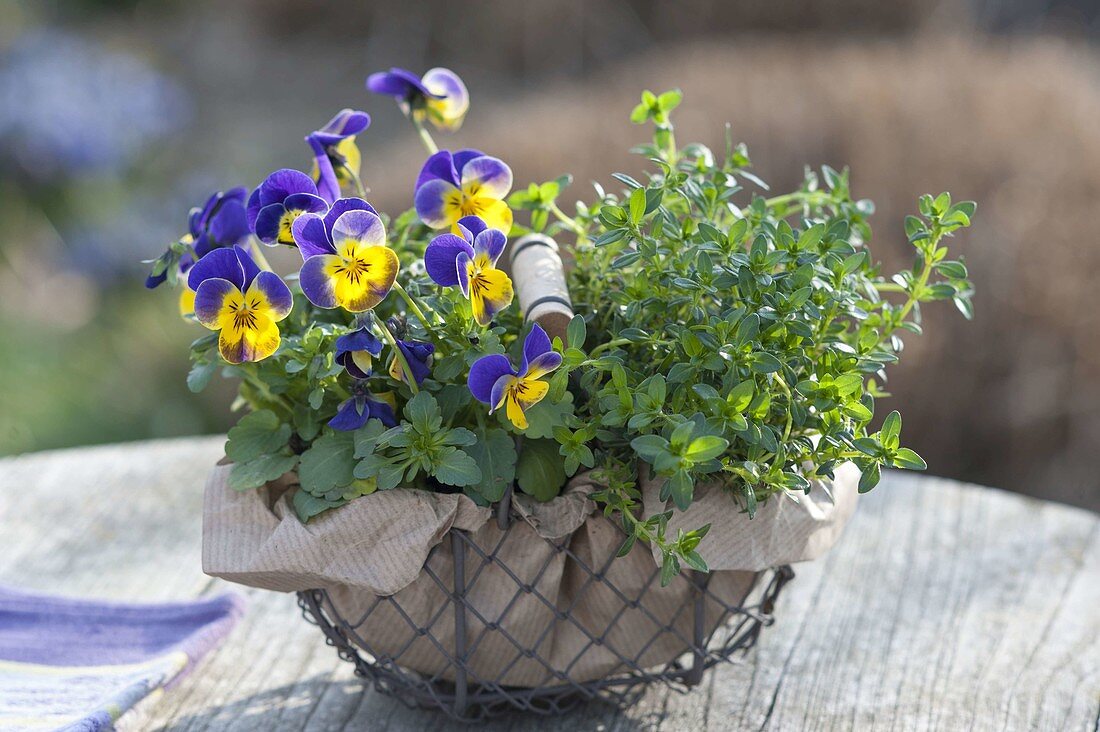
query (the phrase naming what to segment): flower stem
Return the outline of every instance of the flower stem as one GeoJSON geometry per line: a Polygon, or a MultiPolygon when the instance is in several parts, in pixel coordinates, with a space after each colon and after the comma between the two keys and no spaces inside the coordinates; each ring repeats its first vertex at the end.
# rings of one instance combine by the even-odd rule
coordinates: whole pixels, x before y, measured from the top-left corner
{"type": "Polygon", "coordinates": [[[274,271],[263,252],[255,239],[250,239],[250,247],[253,258],[261,269],[270,271],[274,271]]]}
{"type": "Polygon", "coordinates": [[[558,220],[564,224],[575,234],[581,239],[587,238],[587,232],[577,223],[575,219],[569,216],[562,211],[554,201],[549,204],[549,210],[558,220]]]}
{"type": "Polygon", "coordinates": [[[385,337],[392,349],[405,375],[405,380],[413,394],[416,395],[419,391],[414,374],[403,352],[399,347],[394,336],[384,322],[379,321],[379,325],[385,337]]]}
{"type": "Polygon", "coordinates": [[[393,289],[397,291],[409,308],[429,333],[433,328],[424,313],[409,293],[403,287],[400,283],[395,280],[393,284],[393,289]]]}
{"type": "Polygon", "coordinates": [[[608,349],[620,346],[625,345],[631,342],[629,339],[623,338],[619,338],[597,345],[589,354],[589,358],[593,358],[599,353],[608,349]]]}
{"type": "Polygon", "coordinates": [[[415,115],[411,115],[410,118],[428,152],[434,155],[440,150],[429,133],[420,120],[417,119],[415,115]]]}
{"type": "Polygon", "coordinates": [[[347,172],[348,176],[353,182],[360,198],[366,199],[367,195],[367,190],[359,176],[355,173],[345,161],[342,165],[343,169],[347,172]]]}

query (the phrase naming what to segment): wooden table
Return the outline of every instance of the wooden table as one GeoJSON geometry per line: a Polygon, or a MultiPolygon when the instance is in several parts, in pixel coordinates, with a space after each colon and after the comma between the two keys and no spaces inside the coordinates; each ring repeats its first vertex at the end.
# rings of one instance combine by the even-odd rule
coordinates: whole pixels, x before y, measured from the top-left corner
{"type": "MultiPolygon", "coordinates": [[[[478,729],[629,730],[840,729],[1097,729],[1100,711],[1100,518],[1085,511],[944,480],[890,473],[862,503],[840,544],[822,560],[801,567],[779,601],[776,620],[744,665],[726,665],[708,673],[701,686],[686,696],[653,688],[639,705],[622,713],[596,703],[553,721],[516,716],[478,729]]],[[[228,589],[228,584],[204,576],[200,569],[201,493],[206,470],[221,456],[222,438],[195,438],[50,452],[0,460],[0,583],[72,595],[139,600],[181,599],[228,589]]],[[[215,730],[437,730],[449,728],[440,714],[413,711],[360,685],[315,628],[302,621],[294,597],[242,588],[251,608],[225,644],[176,688],[124,719],[128,729],[215,730]]]]}

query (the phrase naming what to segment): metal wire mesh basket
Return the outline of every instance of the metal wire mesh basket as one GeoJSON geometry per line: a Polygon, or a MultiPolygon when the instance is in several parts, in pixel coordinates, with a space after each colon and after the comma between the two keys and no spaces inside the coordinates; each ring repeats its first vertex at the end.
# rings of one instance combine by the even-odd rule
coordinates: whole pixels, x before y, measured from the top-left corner
{"type": "MultiPolygon", "coordinates": [[[[683,693],[698,683],[706,669],[732,659],[753,647],[763,627],[771,624],[774,601],[793,573],[788,566],[749,576],[749,588],[739,602],[731,602],[712,588],[709,575],[685,572],[677,581],[690,583],[689,591],[671,614],[649,609],[661,589],[657,564],[645,557],[652,570],[632,591],[622,590],[608,574],[616,552],[593,562],[570,547],[569,536],[561,540],[538,539],[552,547],[535,578],[522,577],[510,569],[506,540],[515,527],[506,500],[498,509],[498,532],[487,546],[464,531],[454,529],[433,549],[417,581],[440,596],[439,606],[427,617],[414,617],[402,608],[399,596],[373,596],[353,613],[341,608],[328,590],[298,592],[299,603],[307,620],[319,626],[340,657],[355,665],[355,672],[381,692],[393,696],[409,706],[439,710],[458,721],[475,722],[512,711],[554,715],[591,699],[625,707],[637,702],[648,684],[663,683],[683,693]],[[556,557],[569,562],[581,580],[567,604],[540,591],[538,580],[556,557]],[[549,619],[534,636],[519,637],[509,627],[509,615],[519,602],[533,599],[543,606],[549,619]],[[590,628],[576,618],[583,605],[598,590],[605,597],[615,597],[620,607],[603,628],[590,628]],[[509,584],[511,600],[491,610],[480,606],[474,591],[490,575],[509,584]],[[615,660],[610,672],[596,679],[579,678],[573,672],[588,650],[597,649],[615,660]],[[412,647],[426,640],[442,660],[432,673],[414,671],[402,662],[412,647]],[[624,647],[614,631],[627,614],[647,619],[646,640],[624,647]],[[561,630],[581,637],[580,647],[565,660],[549,660],[548,639],[561,630]],[[539,683],[518,685],[510,678],[520,662],[541,671],[539,683]],[[496,660],[494,673],[480,672],[470,659],[490,645],[496,660]],[[433,560],[438,552],[449,552],[448,572],[436,571],[433,560]],[[657,647],[680,650],[655,665],[651,650],[657,647]],[[384,615],[386,620],[371,627],[371,617],[384,615]],[[404,633],[406,639],[395,647],[393,638],[404,633]]],[[[625,540],[625,533],[616,522],[597,514],[588,521],[608,523],[625,540]]],[[[637,545],[631,551],[648,551],[637,545]]]]}

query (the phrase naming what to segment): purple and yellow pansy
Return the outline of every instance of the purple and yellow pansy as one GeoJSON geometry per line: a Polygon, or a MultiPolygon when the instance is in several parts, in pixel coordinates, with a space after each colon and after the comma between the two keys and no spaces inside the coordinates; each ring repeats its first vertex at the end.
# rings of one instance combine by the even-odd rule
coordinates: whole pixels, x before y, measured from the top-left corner
{"type": "Polygon", "coordinates": [[[446,233],[435,237],[425,249],[424,261],[427,274],[438,284],[445,287],[458,286],[470,302],[474,318],[481,326],[487,326],[496,314],[508,306],[513,300],[513,284],[506,273],[495,266],[505,247],[507,239],[503,232],[489,226],[478,216],[468,216],[457,221],[455,227],[459,234],[446,233]]]}
{"type": "Polygon", "coordinates": [[[414,206],[421,220],[433,229],[451,228],[452,232],[458,235],[457,222],[465,216],[479,216],[491,228],[507,233],[512,227],[513,214],[504,199],[511,189],[513,180],[512,171],[503,161],[476,150],[467,149],[456,152],[441,151],[428,158],[420,173],[415,187],[414,206]]]}
{"type": "Polygon", "coordinates": [[[197,320],[206,327],[219,332],[219,352],[226,361],[234,364],[261,360],[273,354],[281,344],[278,323],[288,315],[292,307],[292,295],[286,284],[273,272],[260,270],[246,251],[238,247],[214,249],[196,262],[188,272],[188,287],[195,292],[194,311],[197,320]]]}
{"type": "Polygon", "coordinates": [[[398,424],[392,405],[378,396],[370,392],[365,381],[356,381],[351,388],[352,395],[339,406],[336,415],[327,423],[332,428],[341,431],[353,431],[361,428],[372,418],[380,420],[385,427],[394,427],[398,424]]]}
{"type": "MultiPolygon", "coordinates": [[[[418,387],[430,374],[435,347],[432,343],[414,340],[396,339],[397,346],[407,363],[418,387]]],[[[389,375],[395,380],[407,383],[406,375],[400,359],[395,356],[390,362],[389,375]]]]}
{"type": "MultiPolygon", "coordinates": [[[[189,214],[188,233],[180,240],[191,246],[198,259],[214,249],[245,243],[250,233],[244,207],[247,191],[241,186],[224,192],[218,191],[211,195],[202,207],[192,208],[189,214]]],[[[152,289],[166,281],[168,275],[166,270],[155,275],[150,274],[146,280],[146,287],[152,289]]],[[[194,264],[194,258],[189,254],[184,254],[178,260],[179,272],[184,273],[194,264]]]]}
{"type": "Polygon", "coordinates": [[[272,173],[253,192],[248,201],[246,212],[248,224],[257,237],[266,244],[273,245],[278,244],[295,245],[291,226],[300,215],[307,213],[320,213],[329,209],[329,202],[321,197],[313,180],[307,174],[291,169],[282,169],[272,173]]]}
{"type": "Polygon", "coordinates": [[[360,199],[339,199],[324,217],[306,213],[294,222],[294,237],[305,259],[299,277],[303,293],[316,306],[329,309],[339,307],[351,312],[363,312],[373,308],[386,297],[395,282],[399,267],[397,255],[387,246],[384,224],[370,205],[360,199]]]}
{"type": "Polygon", "coordinates": [[[387,72],[378,72],[368,77],[366,84],[369,92],[396,97],[404,111],[418,120],[426,118],[439,130],[454,131],[460,127],[469,108],[469,96],[467,88],[459,76],[449,69],[437,67],[429,70],[421,78],[406,69],[392,68],[387,72]]]}
{"type": "Polygon", "coordinates": [[[490,405],[490,414],[503,407],[508,418],[518,429],[526,429],[528,425],[525,411],[543,399],[549,391],[549,383],[539,379],[558,368],[562,362],[562,356],[554,351],[549,337],[539,325],[535,324],[525,339],[523,347],[523,357],[520,369],[516,371],[507,357],[501,353],[480,357],[471,367],[468,379],[468,387],[473,396],[480,401],[490,405]]]}
{"type": "Polygon", "coordinates": [[[316,184],[320,197],[330,204],[340,197],[341,185],[358,179],[361,163],[361,155],[356,143],[356,136],[370,126],[371,118],[364,112],[345,108],[335,116],[322,128],[313,132],[305,138],[314,153],[314,162],[312,178],[316,184]]]}
{"type": "Polygon", "coordinates": [[[380,356],[384,344],[366,327],[362,327],[338,338],[335,345],[335,361],[344,367],[348,374],[357,379],[366,379],[372,374],[373,366],[373,359],[380,356]]]}

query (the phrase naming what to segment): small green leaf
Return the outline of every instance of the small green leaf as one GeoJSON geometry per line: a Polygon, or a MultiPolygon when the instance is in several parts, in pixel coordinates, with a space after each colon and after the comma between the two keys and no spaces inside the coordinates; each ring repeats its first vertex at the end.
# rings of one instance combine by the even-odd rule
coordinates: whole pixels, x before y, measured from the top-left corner
{"type": "Polygon", "coordinates": [[[881,441],[884,447],[888,449],[893,449],[898,447],[902,423],[900,413],[894,409],[884,420],[881,430],[881,441]]]}
{"type": "Polygon", "coordinates": [[[554,440],[525,439],[519,455],[516,468],[516,479],[519,489],[541,502],[545,502],[555,497],[565,482],[564,458],[560,455],[557,444],[554,440]]]}
{"type": "Polygon", "coordinates": [[[313,442],[312,446],[300,456],[299,479],[303,489],[316,496],[324,495],[336,488],[348,485],[355,479],[354,471],[356,467],[354,438],[351,432],[325,432],[313,442]]]}
{"type": "Polygon", "coordinates": [[[282,423],[277,415],[269,410],[257,410],[242,417],[238,424],[229,430],[225,447],[226,454],[232,461],[241,463],[250,461],[261,455],[273,453],[286,446],[291,434],[291,426],[282,423]]]}
{"type": "Polygon", "coordinates": [[[465,486],[479,484],[482,480],[482,472],[478,464],[469,454],[457,448],[448,447],[443,449],[433,467],[433,473],[437,480],[447,485],[458,486],[465,486]]]}
{"type": "Polygon", "coordinates": [[[695,462],[703,462],[717,457],[723,453],[729,445],[729,441],[721,437],[705,435],[694,439],[683,454],[684,457],[695,462]]]}
{"type": "Polygon", "coordinates": [[[876,462],[863,469],[858,485],[858,493],[864,493],[869,492],[879,483],[881,475],[879,463],[876,462]]]}
{"type": "Polygon", "coordinates": [[[900,448],[895,453],[893,457],[892,464],[896,467],[912,470],[923,470],[927,469],[927,464],[916,452],[908,448],[900,448]]]}
{"type": "Polygon", "coordinates": [[[488,429],[477,442],[467,447],[466,451],[481,469],[481,478],[476,485],[477,492],[487,501],[491,503],[501,499],[509,485],[513,483],[516,472],[517,454],[512,436],[500,429],[488,429]]]}
{"type": "Polygon", "coordinates": [[[646,205],[646,193],[644,188],[639,188],[632,191],[629,200],[629,214],[631,222],[636,225],[640,223],[645,213],[646,205]]]}
{"type": "Polygon", "coordinates": [[[567,342],[570,348],[574,348],[583,349],[586,338],[586,324],[583,316],[575,315],[571,320],[567,328],[567,342]]]}
{"type": "Polygon", "coordinates": [[[281,477],[292,470],[298,462],[298,455],[265,454],[245,463],[233,463],[228,481],[229,488],[240,491],[258,488],[281,477]]]}
{"type": "Polygon", "coordinates": [[[194,393],[198,393],[204,390],[209,383],[213,375],[217,369],[217,363],[211,362],[209,363],[199,363],[194,365],[187,376],[187,385],[190,391],[194,393]]]}

